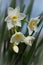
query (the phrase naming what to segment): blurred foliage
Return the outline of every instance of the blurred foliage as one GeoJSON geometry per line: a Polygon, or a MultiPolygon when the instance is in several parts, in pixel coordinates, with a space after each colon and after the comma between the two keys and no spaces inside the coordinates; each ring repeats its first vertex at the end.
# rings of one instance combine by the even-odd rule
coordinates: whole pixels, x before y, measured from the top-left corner
{"type": "Polygon", "coordinates": [[[25,7],[24,0],[19,0],[20,2],[20,10],[22,13],[25,9],[25,7]]]}
{"type": "MultiPolygon", "coordinates": [[[[36,48],[37,40],[43,27],[43,25],[41,26],[40,30],[34,35],[34,33],[33,34],[36,38],[35,40],[31,47],[28,48],[28,50],[27,50],[27,45],[24,44],[22,44],[21,43],[19,45],[20,50],[19,53],[17,54],[12,49],[10,45],[10,42],[9,42],[9,33],[6,26],[6,23],[4,22],[4,20],[7,14],[7,8],[6,7],[5,14],[2,14],[5,15],[4,17],[2,26],[0,27],[0,65],[32,65],[33,62],[33,65],[37,65],[37,63],[38,63],[38,65],[42,65],[41,63],[43,62],[42,60],[43,60],[43,55],[41,57],[40,54],[41,54],[41,51],[43,49],[43,39],[40,42],[36,48]],[[39,63],[38,63],[39,62],[39,63]]],[[[30,0],[30,5],[27,7],[26,14],[28,16],[28,19],[30,19],[31,13],[32,12],[32,7],[33,7],[34,0],[30,0]]],[[[20,9],[22,13],[25,10],[25,5],[24,2],[25,0],[19,0],[20,3],[20,9]]],[[[15,8],[16,7],[16,0],[12,0],[10,4],[11,7],[15,8]]],[[[39,27],[41,23],[43,22],[43,13],[42,14],[40,14],[40,19],[42,19],[40,21],[39,27]]],[[[0,22],[3,16],[2,15],[0,15],[0,22]]],[[[28,35],[27,31],[25,35],[28,35]]]]}
{"type": "Polygon", "coordinates": [[[14,8],[15,8],[16,4],[16,0],[11,0],[11,5],[10,6],[14,8]]]}
{"type": "Polygon", "coordinates": [[[30,18],[31,14],[34,1],[35,0],[30,0],[30,4],[27,8],[26,14],[28,15],[28,21],[30,18]]]}

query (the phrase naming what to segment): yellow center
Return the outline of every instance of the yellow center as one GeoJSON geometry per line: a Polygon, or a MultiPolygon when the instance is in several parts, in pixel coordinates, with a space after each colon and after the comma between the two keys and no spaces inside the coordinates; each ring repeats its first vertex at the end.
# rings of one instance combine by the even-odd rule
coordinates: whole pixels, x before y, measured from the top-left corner
{"type": "Polygon", "coordinates": [[[17,33],[15,37],[17,38],[20,38],[20,35],[18,34],[17,33]]]}
{"type": "Polygon", "coordinates": [[[17,21],[18,17],[19,16],[12,16],[12,20],[15,21],[17,21]]]}
{"type": "Polygon", "coordinates": [[[35,27],[36,25],[37,24],[33,21],[29,22],[29,24],[30,27],[35,27]]]}

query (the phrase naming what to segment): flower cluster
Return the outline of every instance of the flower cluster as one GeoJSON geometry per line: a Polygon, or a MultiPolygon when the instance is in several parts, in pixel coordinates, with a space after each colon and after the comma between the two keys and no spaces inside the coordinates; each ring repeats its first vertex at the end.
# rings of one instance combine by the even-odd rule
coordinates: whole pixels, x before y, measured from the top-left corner
{"type": "MultiPolygon", "coordinates": [[[[25,36],[22,32],[18,31],[20,32],[17,32],[17,29],[16,32],[11,36],[10,43],[13,43],[13,47],[12,47],[15,52],[18,53],[19,51],[19,47],[18,46],[20,42],[23,43],[23,41],[26,45],[30,45],[31,47],[33,40],[34,42],[35,37],[34,37],[30,35],[34,32],[33,31],[37,32],[38,31],[37,27],[37,23],[38,24],[40,20],[39,17],[35,17],[37,18],[31,18],[30,21],[27,22],[27,27],[29,35],[27,36],[25,36]]],[[[22,23],[21,20],[23,20],[25,18],[26,20],[26,15],[24,13],[20,13],[20,9],[21,8],[17,7],[14,9],[11,7],[9,7],[8,10],[8,15],[5,19],[5,20],[7,23],[8,30],[12,30],[12,28],[15,28],[16,29],[16,27],[21,27],[22,26],[21,23],[22,23]]]]}

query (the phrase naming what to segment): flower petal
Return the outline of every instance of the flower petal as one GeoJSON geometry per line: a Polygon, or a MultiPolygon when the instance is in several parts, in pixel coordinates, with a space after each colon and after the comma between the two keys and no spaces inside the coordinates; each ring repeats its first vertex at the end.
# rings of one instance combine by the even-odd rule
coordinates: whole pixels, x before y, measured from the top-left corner
{"type": "Polygon", "coordinates": [[[13,46],[13,48],[14,52],[18,53],[19,51],[19,50],[18,46],[13,46]]]}
{"type": "Polygon", "coordinates": [[[20,13],[20,9],[21,8],[17,7],[14,9],[16,13],[20,13]]]}
{"type": "Polygon", "coordinates": [[[10,42],[12,43],[17,42],[15,43],[19,43],[24,40],[25,36],[20,32],[16,32],[16,33],[12,35],[10,42]],[[19,37],[18,38],[18,36],[19,36],[19,37]]]}
{"type": "Polygon", "coordinates": [[[28,25],[28,31],[30,36],[33,32],[33,30],[31,30],[31,29],[28,25]]]}
{"type": "Polygon", "coordinates": [[[39,17],[40,17],[39,15],[38,17],[34,18],[34,20],[36,23],[37,25],[40,21],[39,17]]]}
{"type": "Polygon", "coordinates": [[[15,25],[21,27],[21,21],[16,21],[15,25]]]}
{"type": "Polygon", "coordinates": [[[19,13],[19,20],[23,20],[26,16],[24,13],[19,13]]]}
{"type": "Polygon", "coordinates": [[[9,30],[15,26],[10,22],[7,22],[7,24],[8,30],[9,30]]]}
{"type": "Polygon", "coordinates": [[[38,31],[37,27],[38,26],[34,27],[34,31],[37,32],[38,31]]]}
{"type": "Polygon", "coordinates": [[[24,40],[25,44],[32,46],[32,42],[35,38],[32,36],[27,36],[24,40]]]}
{"type": "Polygon", "coordinates": [[[8,9],[8,16],[10,16],[19,15],[20,9],[21,8],[17,7],[14,9],[10,7],[8,9]]]}
{"type": "Polygon", "coordinates": [[[8,7],[8,15],[10,15],[13,11],[14,9],[12,7],[8,7]]]}

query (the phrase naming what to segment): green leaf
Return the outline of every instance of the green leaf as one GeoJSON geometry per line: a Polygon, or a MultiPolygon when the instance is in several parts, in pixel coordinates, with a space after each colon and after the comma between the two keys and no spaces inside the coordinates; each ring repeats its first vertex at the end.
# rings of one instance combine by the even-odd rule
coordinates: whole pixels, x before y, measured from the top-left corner
{"type": "Polygon", "coordinates": [[[24,0],[19,0],[20,4],[20,10],[22,13],[25,9],[25,7],[24,0]]]}
{"type": "Polygon", "coordinates": [[[39,64],[37,65],[42,65],[43,61],[43,38],[39,43],[39,44],[36,49],[36,52],[35,50],[33,57],[34,55],[33,65],[35,64],[35,65],[39,64]]]}
{"type": "Polygon", "coordinates": [[[33,5],[34,1],[35,0],[30,0],[30,4],[27,8],[26,15],[27,13],[28,19],[29,19],[31,15],[33,5]]]}
{"type": "Polygon", "coordinates": [[[16,4],[16,0],[11,0],[11,2],[10,6],[14,8],[15,8],[16,4]]]}
{"type": "Polygon", "coordinates": [[[5,35],[6,23],[4,22],[2,26],[2,28],[0,34],[0,46],[3,41],[5,35]]]}

